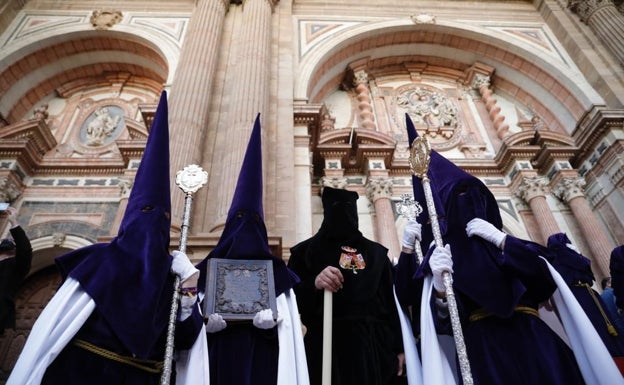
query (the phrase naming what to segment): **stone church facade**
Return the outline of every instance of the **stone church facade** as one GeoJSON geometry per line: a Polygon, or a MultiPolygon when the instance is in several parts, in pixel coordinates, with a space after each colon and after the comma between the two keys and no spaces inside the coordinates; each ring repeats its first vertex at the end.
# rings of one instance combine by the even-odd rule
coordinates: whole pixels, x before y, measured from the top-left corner
{"type": "MultiPolygon", "coordinates": [[[[404,116],[409,113],[421,136],[426,136],[434,149],[486,183],[497,197],[507,233],[544,243],[550,234],[564,231],[591,260],[597,280],[608,275],[609,252],[624,240],[624,2],[620,0],[446,1],[403,0],[392,5],[383,0],[128,0],[121,2],[74,0],[0,0],[0,199],[20,209],[20,222],[34,244],[33,269],[18,295],[18,326],[0,338],[0,383],[12,367],[36,318],[60,282],[52,260],[61,253],[97,242],[105,242],[115,237],[161,91],[168,91],[172,174],[193,163],[208,172],[208,183],[195,194],[187,248],[192,260],[201,261],[216,243],[222,229],[254,119],[261,112],[263,136],[264,209],[272,249],[287,260],[290,247],[315,233],[322,219],[320,188],[330,186],[357,191],[361,231],[388,247],[390,259],[398,256],[404,219],[396,210],[404,194],[411,194],[411,174],[404,116]]],[[[178,244],[185,196],[172,181],[172,249],[178,244]]],[[[0,217],[0,233],[8,233],[6,217],[0,217]]]]}

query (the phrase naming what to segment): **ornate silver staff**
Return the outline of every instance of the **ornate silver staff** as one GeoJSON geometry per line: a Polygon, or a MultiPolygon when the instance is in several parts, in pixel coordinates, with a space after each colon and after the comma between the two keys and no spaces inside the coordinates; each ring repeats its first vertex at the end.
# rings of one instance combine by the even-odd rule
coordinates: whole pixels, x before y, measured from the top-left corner
{"type": "MultiPolygon", "coordinates": [[[[431,149],[429,143],[425,137],[417,137],[412,143],[409,162],[413,174],[420,178],[423,186],[427,207],[431,221],[432,230],[437,247],[444,247],[430,183],[427,173],[430,161],[430,153],[431,149]]],[[[455,343],[459,362],[464,385],[472,385],[473,381],[465,344],[454,293],[452,285],[452,277],[450,272],[446,271],[442,274],[446,289],[445,290],[455,343]]]]}
{"type": "MultiPolygon", "coordinates": [[[[423,209],[419,202],[415,201],[410,194],[402,194],[402,201],[397,204],[397,212],[404,217],[409,220],[416,220],[418,216],[422,213],[423,209]]],[[[423,259],[423,254],[421,246],[419,240],[415,244],[415,249],[418,259],[419,263],[421,263],[423,259]]]]}
{"type": "MultiPolygon", "coordinates": [[[[192,194],[196,192],[207,182],[208,174],[200,167],[196,165],[190,165],[181,170],[176,173],[176,183],[181,190],[185,192],[185,199],[184,212],[182,222],[179,250],[185,254],[186,248],[192,200],[192,194]]],[[[168,325],[166,347],[163,370],[160,383],[162,385],[169,385],[172,370],[175,330],[179,301],[179,295],[180,277],[176,275],[174,282],[174,289],[168,325]]]]}

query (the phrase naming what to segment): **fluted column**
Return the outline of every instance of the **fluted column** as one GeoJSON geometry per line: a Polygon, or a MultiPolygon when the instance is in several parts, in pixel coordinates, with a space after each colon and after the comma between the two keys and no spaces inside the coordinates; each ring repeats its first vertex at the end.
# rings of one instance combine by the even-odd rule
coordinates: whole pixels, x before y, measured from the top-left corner
{"type": "Polygon", "coordinates": [[[371,95],[371,93],[368,82],[368,74],[363,70],[354,71],[354,84],[357,95],[359,113],[361,126],[365,129],[376,130],[376,125],[373,110],[371,95]]]}
{"type": "Polygon", "coordinates": [[[487,111],[495,129],[498,137],[501,139],[509,132],[509,125],[504,122],[505,116],[501,114],[501,108],[497,104],[497,100],[493,96],[494,92],[490,87],[490,78],[481,75],[477,75],[474,83],[474,87],[477,88],[485,105],[487,111]]]}
{"type": "Polygon", "coordinates": [[[373,202],[375,209],[376,238],[379,243],[389,249],[389,258],[398,258],[401,248],[398,238],[395,223],[393,210],[391,201],[392,193],[392,180],[387,178],[379,178],[377,179],[369,179],[366,189],[369,200],[373,202]]]}
{"type": "Polygon", "coordinates": [[[244,0],[242,7],[242,14],[236,27],[237,33],[237,51],[234,61],[230,63],[235,75],[229,87],[232,91],[231,103],[228,107],[229,111],[227,132],[225,133],[228,150],[220,161],[222,169],[218,192],[218,217],[224,219],[229,208],[252,127],[257,114],[261,113],[263,138],[269,121],[268,116],[271,51],[271,18],[274,6],[279,0],[244,0]]]}
{"type": "Polygon", "coordinates": [[[586,181],[580,177],[563,177],[558,182],[553,189],[553,193],[568,204],[579,226],[584,237],[592,252],[594,259],[594,264],[601,277],[596,277],[598,282],[602,278],[609,275],[609,260],[611,251],[614,247],[608,239],[585,197],[583,190],[586,181]]]}
{"type": "Polygon", "coordinates": [[[624,16],[611,0],[571,0],[568,7],[579,16],[582,21],[586,23],[601,41],[615,56],[621,64],[624,64],[624,16]]]}
{"type": "Polygon", "coordinates": [[[517,196],[528,203],[535,218],[538,224],[542,238],[539,243],[545,244],[550,235],[561,232],[555,218],[549,206],[546,198],[549,193],[549,180],[545,177],[532,176],[534,177],[523,177],[516,193],[517,196]]]}
{"type": "MultiPolygon", "coordinates": [[[[212,84],[219,55],[219,46],[223,24],[229,0],[198,0],[190,20],[181,51],[178,65],[169,97],[169,109],[171,168],[171,178],[175,178],[176,172],[190,164],[202,164],[202,150],[208,116],[212,84]]],[[[174,226],[179,226],[183,214],[184,196],[181,190],[172,184],[172,222],[174,226]]]]}

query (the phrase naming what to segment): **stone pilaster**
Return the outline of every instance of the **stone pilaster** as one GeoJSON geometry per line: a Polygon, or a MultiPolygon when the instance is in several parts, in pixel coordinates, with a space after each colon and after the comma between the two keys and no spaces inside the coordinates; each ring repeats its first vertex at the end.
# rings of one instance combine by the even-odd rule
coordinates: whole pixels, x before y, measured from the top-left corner
{"type": "Polygon", "coordinates": [[[389,249],[389,258],[398,258],[401,248],[397,235],[391,199],[392,195],[392,188],[393,184],[391,179],[387,178],[375,178],[369,180],[366,186],[366,192],[369,199],[373,203],[375,210],[375,224],[377,241],[389,249]]]}
{"type": "Polygon", "coordinates": [[[560,230],[549,206],[546,197],[550,194],[549,187],[549,181],[547,177],[533,176],[531,177],[523,177],[521,182],[517,188],[516,195],[524,201],[528,203],[539,227],[540,233],[542,238],[539,243],[545,244],[550,235],[560,232],[560,230]]]}
{"type": "Polygon", "coordinates": [[[569,8],[578,15],[581,20],[586,23],[601,41],[610,51],[620,63],[624,63],[624,16],[611,0],[569,0],[569,8]]]}
{"type": "Polygon", "coordinates": [[[609,275],[609,260],[611,251],[614,247],[608,239],[585,197],[584,191],[585,181],[582,177],[563,177],[557,178],[552,192],[563,201],[568,204],[577,222],[586,241],[592,252],[594,265],[599,274],[597,281],[609,275]]]}

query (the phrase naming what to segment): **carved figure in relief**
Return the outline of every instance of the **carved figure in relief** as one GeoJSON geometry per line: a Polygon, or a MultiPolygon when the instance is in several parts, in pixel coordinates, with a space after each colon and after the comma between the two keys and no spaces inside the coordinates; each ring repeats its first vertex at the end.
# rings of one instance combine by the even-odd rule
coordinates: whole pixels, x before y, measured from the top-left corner
{"type": "Polygon", "coordinates": [[[108,108],[106,106],[95,111],[96,118],[88,124],[86,131],[86,140],[88,145],[93,146],[98,146],[104,144],[105,139],[110,138],[121,120],[121,116],[112,116],[108,108]]]}
{"type": "Polygon", "coordinates": [[[397,97],[397,105],[402,108],[406,109],[417,125],[426,129],[426,133],[432,137],[436,137],[439,134],[447,139],[452,137],[457,127],[457,110],[446,97],[442,94],[419,88],[408,91],[397,97]]]}

